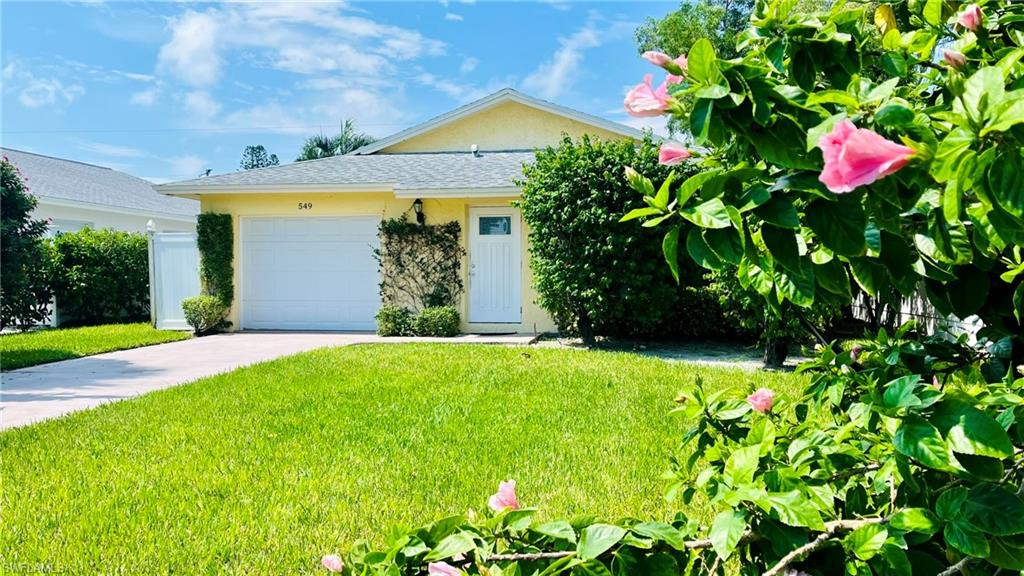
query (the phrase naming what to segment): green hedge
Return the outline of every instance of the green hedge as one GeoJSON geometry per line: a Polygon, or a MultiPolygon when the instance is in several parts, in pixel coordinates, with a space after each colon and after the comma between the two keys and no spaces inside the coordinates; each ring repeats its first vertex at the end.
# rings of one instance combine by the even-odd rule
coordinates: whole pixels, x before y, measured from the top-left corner
{"type": "Polygon", "coordinates": [[[218,297],[207,295],[200,295],[184,299],[181,304],[187,323],[192,327],[196,335],[200,336],[221,331],[225,326],[225,316],[228,309],[218,297]]]}
{"type": "Polygon", "coordinates": [[[233,304],[234,291],[233,280],[233,223],[231,214],[201,213],[197,219],[197,244],[200,255],[200,275],[204,293],[218,297],[227,308],[233,304]]]}
{"type": "Polygon", "coordinates": [[[149,317],[149,289],[148,242],[145,234],[87,228],[80,231],[60,234],[48,241],[51,282],[62,324],[84,325],[145,320],[149,317]]]}

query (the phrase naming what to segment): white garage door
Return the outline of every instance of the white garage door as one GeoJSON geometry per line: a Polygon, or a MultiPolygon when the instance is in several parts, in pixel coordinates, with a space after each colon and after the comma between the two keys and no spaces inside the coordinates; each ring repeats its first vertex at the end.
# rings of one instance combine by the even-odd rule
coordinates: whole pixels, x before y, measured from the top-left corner
{"type": "Polygon", "coordinates": [[[371,253],[379,245],[378,230],[379,219],[375,217],[336,217],[332,218],[243,218],[242,223],[243,280],[242,299],[242,329],[314,330],[375,330],[374,316],[380,305],[377,264],[371,253]]]}

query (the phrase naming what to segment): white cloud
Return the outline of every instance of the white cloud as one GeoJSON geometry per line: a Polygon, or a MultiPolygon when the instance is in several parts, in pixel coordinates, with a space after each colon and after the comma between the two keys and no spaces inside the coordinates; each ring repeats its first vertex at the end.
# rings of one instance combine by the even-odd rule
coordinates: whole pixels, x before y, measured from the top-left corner
{"type": "Polygon", "coordinates": [[[476,69],[479,63],[479,59],[472,57],[465,57],[462,62],[460,66],[460,73],[467,74],[471,72],[476,69]]]}
{"type": "Polygon", "coordinates": [[[578,74],[586,50],[600,46],[602,42],[602,34],[597,28],[593,18],[585,25],[570,36],[559,40],[560,46],[550,59],[544,62],[531,74],[524,79],[523,85],[524,89],[542,98],[553,99],[562,96],[572,87],[578,74]]]}
{"type": "Polygon", "coordinates": [[[571,4],[570,0],[540,0],[540,2],[546,4],[555,9],[561,11],[569,11],[571,8],[571,4]]]}
{"type": "Polygon", "coordinates": [[[172,33],[172,39],[160,49],[158,60],[158,69],[170,73],[186,83],[197,86],[211,85],[216,82],[219,75],[221,61],[217,48],[217,40],[219,21],[216,11],[212,10],[205,13],[201,13],[190,10],[180,17],[172,18],[169,23],[172,33]]]}
{"type": "Polygon", "coordinates": [[[278,53],[273,67],[302,74],[308,74],[337,71],[360,74],[372,74],[388,66],[387,60],[381,55],[363,53],[347,45],[324,42],[321,43],[283,47],[278,53]]]}
{"type": "Polygon", "coordinates": [[[195,116],[198,120],[207,121],[218,114],[221,109],[221,105],[207,92],[201,90],[197,90],[186,93],[184,97],[184,102],[186,111],[195,116]]]}
{"type": "Polygon", "coordinates": [[[201,157],[194,155],[184,155],[171,157],[167,159],[172,171],[177,179],[185,179],[196,178],[204,171],[207,166],[206,161],[201,157]]]}
{"type": "Polygon", "coordinates": [[[142,106],[152,106],[156,101],[159,95],[159,88],[154,87],[132,93],[129,100],[131,104],[142,106]]]}
{"type": "Polygon", "coordinates": [[[13,60],[5,65],[2,72],[5,90],[9,89],[18,93],[19,103],[28,108],[37,108],[54,105],[69,104],[85,93],[84,87],[72,81],[66,82],[54,77],[42,77],[26,68],[21,62],[13,60]]]}
{"type": "Polygon", "coordinates": [[[114,145],[96,142],[84,142],[78,147],[83,150],[99,154],[105,156],[127,158],[140,158],[146,156],[145,152],[139,149],[131,147],[114,145]]]}
{"type": "Polygon", "coordinates": [[[454,21],[459,22],[463,21],[463,17],[457,13],[447,12],[444,17],[445,20],[450,21],[454,21]]]}

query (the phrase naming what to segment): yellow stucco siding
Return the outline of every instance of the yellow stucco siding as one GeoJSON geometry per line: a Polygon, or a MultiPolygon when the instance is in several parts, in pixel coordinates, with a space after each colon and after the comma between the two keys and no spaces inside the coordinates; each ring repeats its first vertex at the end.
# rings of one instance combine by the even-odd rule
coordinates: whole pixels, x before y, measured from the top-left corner
{"type": "Polygon", "coordinates": [[[564,133],[574,138],[587,134],[604,139],[622,139],[623,135],[515,102],[505,102],[385,148],[377,153],[468,151],[471,145],[476,144],[480,150],[509,150],[541,148],[559,143],[564,133]]]}
{"type": "MultiPolygon", "coordinates": [[[[318,193],[244,194],[204,195],[201,200],[202,211],[232,214],[234,229],[234,265],[235,299],[228,318],[236,329],[241,325],[240,312],[244,271],[241,264],[241,220],[246,217],[272,216],[279,217],[376,216],[383,218],[394,218],[411,209],[412,199],[396,198],[392,192],[374,193],[318,193]],[[299,210],[299,203],[310,203],[313,207],[299,210]]],[[[536,305],[537,296],[534,290],[527,248],[528,229],[523,222],[521,238],[521,290],[522,318],[520,324],[467,324],[470,279],[465,258],[462,267],[463,282],[466,288],[459,303],[463,332],[547,332],[555,330],[555,325],[546,312],[536,305]]],[[[462,225],[462,246],[469,250],[468,241],[469,208],[476,207],[508,206],[514,198],[424,198],[424,210],[429,224],[456,220],[462,225]]]]}

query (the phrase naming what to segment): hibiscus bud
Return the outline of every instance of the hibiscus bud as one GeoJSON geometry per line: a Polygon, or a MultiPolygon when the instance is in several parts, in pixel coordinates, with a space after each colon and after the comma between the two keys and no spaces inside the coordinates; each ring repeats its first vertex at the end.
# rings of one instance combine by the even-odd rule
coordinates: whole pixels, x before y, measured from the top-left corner
{"type": "Polygon", "coordinates": [[[862,345],[855,345],[850,349],[850,354],[851,362],[857,362],[858,358],[862,351],[862,345]]]}
{"type": "Polygon", "coordinates": [[[657,88],[652,87],[652,74],[647,74],[644,78],[644,82],[631,89],[627,94],[624,101],[624,107],[629,114],[635,117],[652,117],[659,116],[668,110],[670,98],[667,92],[667,84],[663,83],[657,88]]]}
{"type": "Polygon", "coordinates": [[[428,563],[428,576],[460,576],[464,573],[460,569],[445,562],[439,562],[435,563],[428,563]]]}
{"type": "Polygon", "coordinates": [[[330,572],[342,572],[343,568],[343,562],[339,555],[325,555],[322,559],[323,566],[330,572]]]}
{"type": "Polygon", "coordinates": [[[958,19],[958,23],[967,29],[973,32],[977,32],[983,21],[983,14],[981,8],[976,4],[969,4],[959,16],[958,19]]]}
{"type": "Polygon", "coordinates": [[[859,129],[850,121],[844,119],[836,124],[832,131],[820,138],[818,145],[826,162],[818,179],[831,191],[837,193],[849,193],[860,186],[867,185],[894,173],[905,166],[914,152],[911,148],[895,143],[868,129],[859,129]]]}
{"type": "Polygon", "coordinates": [[[515,492],[516,480],[500,481],[498,490],[489,500],[489,507],[496,512],[501,512],[505,510],[518,510],[520,506],[515,492]]]}
{"type": "Polygon", "coordinates": [[[659,151],[659,163],[663,165],[670,166],[678,164],[691,157],[691,152],[682,145],[676,142],[669,141],[662,144],[659,151]]]}
{"type": "Polygon", "coordinates": [[[767,388],[762,387],[747,397],[747,400],[754,410],[761,413],[766,413],[771,411],[774,400],[774,392],[767,388]]]}
{"type": "Polygon", "coordinates": [[[672,60],[667,54],[656,51],[646,51],[641,56],[646,60],[657,66],[661,67],[672,60]]]}
{"type": "Polygon", "coordinates": [[[946,50],[943,55],[943,59],[950,67],[958,69],[962,68],[966,63],[966,58],[963,53],[953,50],[946,50]]]}

